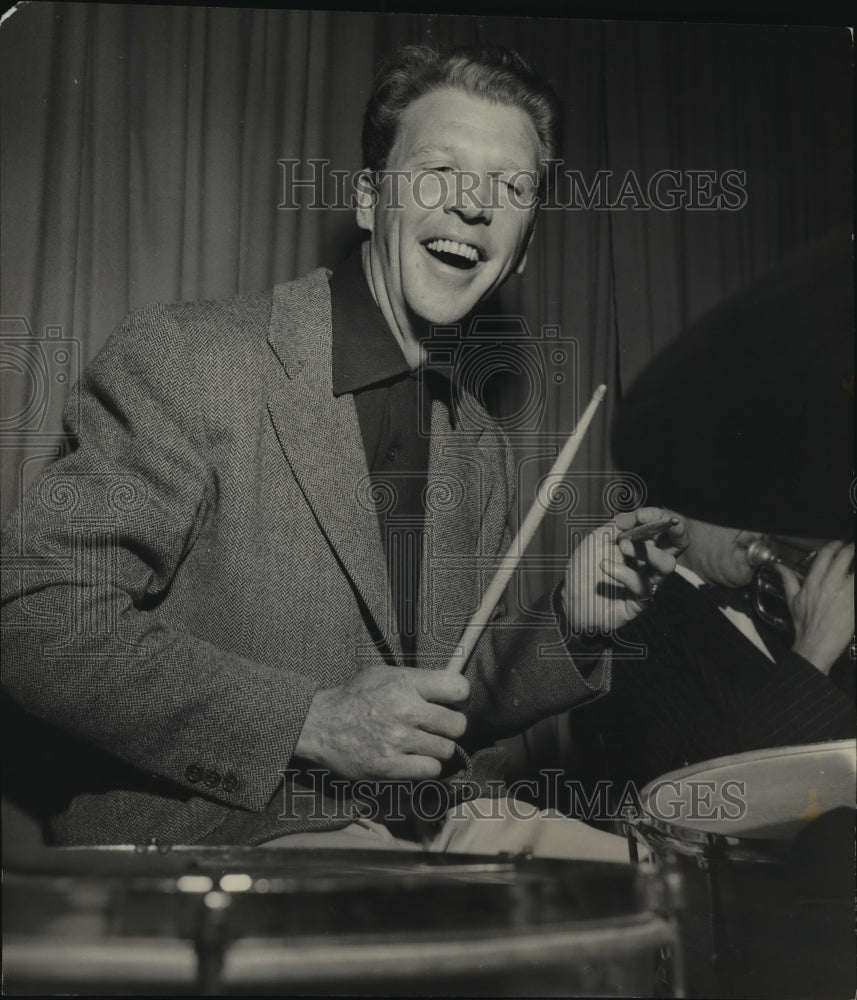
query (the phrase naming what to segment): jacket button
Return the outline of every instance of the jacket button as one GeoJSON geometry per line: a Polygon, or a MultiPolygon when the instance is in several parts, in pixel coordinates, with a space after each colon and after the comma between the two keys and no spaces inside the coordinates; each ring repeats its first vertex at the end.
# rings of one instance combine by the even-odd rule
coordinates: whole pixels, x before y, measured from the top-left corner
{"type": "Polygon", "coordinates": [[[186,768],[185,775],[186,778],[189,783],[195,784],[202,780],[203,774],[203,770],[199,765],[191,764],[186,768]]]}
{"type": "Polygon", "coordinates": [[[238,778],[233,772],[228,772],[223,776],[222,785],[223,789],[228,792],[233,792],[238,790],[240,783],[238,778]]]}
{"type": "Polygon", "coordinates": [[[221,782],[221,776],[218,770],[212,769],[206,769],[203,776],[203,781],[206,786],[210,788],[215,788],[219,786],[221,782]]]}

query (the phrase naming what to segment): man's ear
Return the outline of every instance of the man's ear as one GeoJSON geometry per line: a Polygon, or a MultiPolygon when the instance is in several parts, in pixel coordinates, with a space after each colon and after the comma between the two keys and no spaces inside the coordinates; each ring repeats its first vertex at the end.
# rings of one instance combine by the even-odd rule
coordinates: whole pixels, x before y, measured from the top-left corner
{"type": "Polygon", "coordinates": [[[515,273],[519,275],[523,273],[525,268],[528,251],[534,235],[536,224],[534,218],[531,224],[515,269],[515,273]]]}
{"type": "Polygon", "coordinates": [[[374,228],[374,210],[378,196],[373,180],[374,172],[365,167],[358,173],[355,184],[356,202],[356,220],[359,227],[367,231],[372,232],[374,228]]]}

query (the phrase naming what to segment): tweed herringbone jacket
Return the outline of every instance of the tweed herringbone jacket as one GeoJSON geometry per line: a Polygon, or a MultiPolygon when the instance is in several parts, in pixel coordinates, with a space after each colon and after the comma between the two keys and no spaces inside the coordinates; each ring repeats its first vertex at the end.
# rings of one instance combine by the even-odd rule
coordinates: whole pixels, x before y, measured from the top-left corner
{"type": "MultiPolygon", "coordinates": [[[[324,814],[313,794],[283,794],[283,780],[314,691],[342,683],[369,664],[400,662],[401,650],[391,606],[385,561],[353,398],[332,396],[329,274],[322,270],[268,292],[232,300],[145,307],[125,320],[68,397],[64,418],[73,446],[34,483],[4,531],[4,691],[19,721],[14,763],[36,788],[55,841],[63,843],[256,842],[281,833],[341,825],[347,819],[324,814]]],[[[458,421],[436,400],[433,410],[417,652],[424,667],[443,668],[506,543],[515,469],[507,440],[475,404],[461,407],[458,421]]],[[[596,694],[606,682],[606,662],[585,679],[575,670],[547,605],[515,624],[501,618],[486,632],[470,663],[469,739],[481,744],[596,694]]]]}

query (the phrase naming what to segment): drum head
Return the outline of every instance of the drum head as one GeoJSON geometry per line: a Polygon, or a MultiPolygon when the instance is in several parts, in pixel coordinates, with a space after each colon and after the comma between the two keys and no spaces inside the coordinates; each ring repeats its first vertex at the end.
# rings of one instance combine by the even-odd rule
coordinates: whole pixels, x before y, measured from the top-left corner
{"type": "Polygon", "coordinates": [[[854,996],[853,861],[857,743],[853,740],[753,752],[716,759],[664,775],[645,787],[640,796],[645,815],[636,821],[636,832],[660,863],[683,874],[686,904],[681,917],[681,933],[687,973],[688,995],[709,998],[778,997],[790,1000],[811,997],[854,996]]]}
{"type": "Polygon", "coordinates": [[[643,836],[648,829],[669,835],[674,847],[695,850],[698,845],[720,838],[725,844],[770,845],[788,842],[821,815],[843,807],[854,809],[857,772],[857,741],[847,740],[820,744],[765,750],[718,758],[669,773],[648,784],[641,793],[643,836]]]}

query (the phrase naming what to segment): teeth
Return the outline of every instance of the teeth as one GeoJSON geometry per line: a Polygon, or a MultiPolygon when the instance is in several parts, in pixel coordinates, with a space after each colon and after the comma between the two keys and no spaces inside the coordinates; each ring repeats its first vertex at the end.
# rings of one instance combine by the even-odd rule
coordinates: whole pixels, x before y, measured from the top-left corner
{"type": "Polygon", "coordinates": [[[427,248],[433,251],[455,254],[474,262],[479,262],[479,255],[477,250],[471,246],[457,241],[436,239],[426,244],[427,248]]]}

